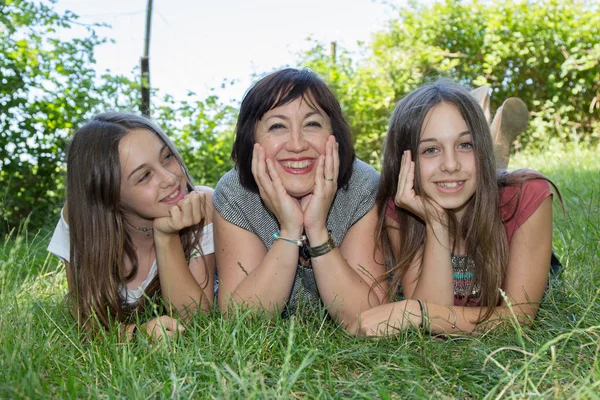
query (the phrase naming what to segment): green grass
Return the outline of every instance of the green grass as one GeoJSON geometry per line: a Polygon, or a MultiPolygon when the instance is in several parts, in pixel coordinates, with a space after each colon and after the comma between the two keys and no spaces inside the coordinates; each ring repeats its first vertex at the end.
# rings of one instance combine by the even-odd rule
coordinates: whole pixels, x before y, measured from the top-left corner
{"type": "Polygon", "coordinates": [[[0,398],[157,398],[397,398],[600,398],[600,196],[600,151],[557,150],[551,154],[532,156],[519,154],[512,159],[510,168],[529,167],[542,171],[558,185],[565,199],[566,217],[555,207],[554,247],[565,267],[562,277],[554,279],[533,328],[488,333],[477,338],[440,339],[410,331],[393,338],[369,339],[350,337],[331,322],[315,316],[303,316],[286,320],[264,320],[245,313],[225,321],[217,314],[195,317],[181,338],[152,348],[141,336],[136,342],[121,344],[114,335],[91,342],[83,342],[62,301],[66,288],[64,268],[44,251],[49,234],[30,235],[15,233],[0,246],[0,398]]]}

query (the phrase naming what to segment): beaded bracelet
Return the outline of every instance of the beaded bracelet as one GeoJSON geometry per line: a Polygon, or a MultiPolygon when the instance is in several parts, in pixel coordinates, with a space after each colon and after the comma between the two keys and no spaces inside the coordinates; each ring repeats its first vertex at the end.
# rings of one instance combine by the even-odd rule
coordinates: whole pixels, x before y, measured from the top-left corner
{"type": "Polygon", "coordinates": [[[279,231],[271,235],[274,240],[280,239],[287,242],[292,243],[300,247],[303,245],[306,240],[306,236],[302,235],[300,239],[292,239],[284,237],[281,236],[281,232],[279,231]]]}

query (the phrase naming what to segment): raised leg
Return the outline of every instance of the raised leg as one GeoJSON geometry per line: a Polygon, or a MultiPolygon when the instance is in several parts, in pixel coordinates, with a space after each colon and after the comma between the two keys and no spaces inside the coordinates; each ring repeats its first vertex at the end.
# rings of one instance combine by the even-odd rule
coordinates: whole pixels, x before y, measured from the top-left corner
{"type": "Polygon", "coordinates": [[[507,99],[497,111],[490,126],[491,134],[493,139],[497,168],[504,169],[508,168],[510,147],[515,138],[526,129],[529,116],[527,108],[524,102],[518,98],[513,98],[507,99]]]}

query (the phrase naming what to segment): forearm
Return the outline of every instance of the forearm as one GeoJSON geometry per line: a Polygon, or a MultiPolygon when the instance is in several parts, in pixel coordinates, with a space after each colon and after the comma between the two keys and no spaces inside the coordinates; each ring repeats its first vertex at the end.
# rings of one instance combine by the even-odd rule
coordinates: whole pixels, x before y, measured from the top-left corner
{"type": "Polygon", "coordinates": [[[246,276],[233,291],[232,295],[227,294],[230,288],[223,288],[227,297],[226,301],[230,300],[242,305],[259,307],[259,311],[274,315],[282,310],[284,305],[288,301],[295,276],[299,257],[299,247],[294,244],[280,240],[276,240],[259,264],[248,274],[242,265],[233,266],[229,268],[240,268],[246,276]]]}
{"type": "MultiPolygon", "coordinates": [[[[512,309],[505,305],[496,307],[490,318],[480,323],[478,321],[488,310],[484,307],[474,307],[448,306],[423,302],[424,328],[435,334],[474,334],[503,326],[514,324],[515,320],[521,325],[529,325],[535,317],[535,310],[532,310],[531,305],[515,306],[512,309]]],[[[417,301],[413,300],[406,300],[411,303],[406,306],[412,311],[411,313],[413,322],[411,326],[420,326],[421,322],[421,315],[420,308],[417,301]]]]}
{"type": "Polygon", "coordinates": [[[376,290],[351,267],[344,258],[340,250],[336,248],[325,255],[311,259],[312,265],[320,296],[323,302],[328,309],[330,315],[345,328],[354,322],[362,312],[382,303],[377,295],[376,290]]]}
{"type": "Polygon", "coordinates": [[[439,223],[427,224],[426,241],[422,259],[421,270],[419,277],[414,290],[409,298],[415,299],[426,300],[431,303],[446,305],[452,305],[454,302],[454,291],[451,258],[450,240],[447,228],[439,223]]]}
{"type": "Polygon", "coordinates": [[[205,289],[211,291],[211,296],[209,297],[194,277],[189,268],[183,249],[179,235],[169,235],[161,237],[155,237],[155,249],[162,295],[167,304],[172,305],[180,315],[187,317],[192,316],[200,307],[205,313],[209,311],[212,305],[212,286],[205,289]]]}

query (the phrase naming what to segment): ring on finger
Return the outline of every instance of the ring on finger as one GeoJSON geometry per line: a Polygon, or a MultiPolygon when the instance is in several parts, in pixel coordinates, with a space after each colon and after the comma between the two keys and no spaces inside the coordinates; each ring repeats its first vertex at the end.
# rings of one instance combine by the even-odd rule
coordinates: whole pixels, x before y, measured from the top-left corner
{"type": "Polygon", "coordinates": [[[333,181],[333,178],[328,178],[324,176],[324,179],[331,182],[333,181]]]}

